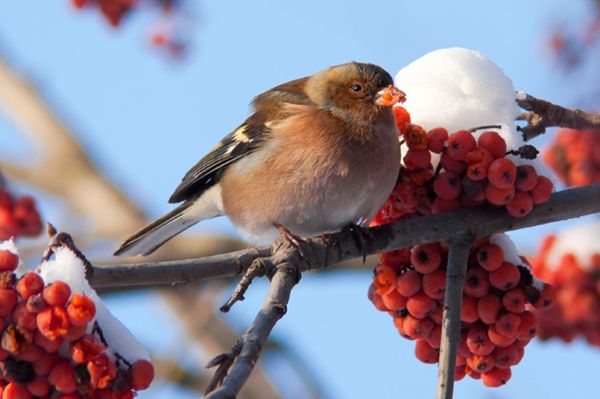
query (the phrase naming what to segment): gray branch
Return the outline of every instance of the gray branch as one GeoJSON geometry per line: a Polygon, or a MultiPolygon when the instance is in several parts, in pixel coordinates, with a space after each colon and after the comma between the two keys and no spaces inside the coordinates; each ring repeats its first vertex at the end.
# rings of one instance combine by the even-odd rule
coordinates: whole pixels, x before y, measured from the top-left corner
{"type": "Polygon", "coordinates": [[[437,399],[452,399],[453,395],[455,366],[458,343],[460,338],[462,297],[470,248],[474,238],[473,234],[462,234],[449,241],[449,251],[442,323],[440,352],[438,374],[437,399]]]}
{"type": "MultiPolygon", "coordinates": [[[[466,233],[482,236],[544,224],[600,212],[600,184],[565,190],[554,194],[547,203],[535,206],[532,212],[525,217],[517,219],[511,216],[502,208],[485,207],[461,210],[449,213],[408,219],[387,225],[371,228],[361,249],[350,232],[342,232],[307,240],[314,256],[300,265],[300,271],[316,270],[326,268],[348,259],[362,257],[363,253],[373,254],[430,242],[445,241],[453,237],[466,233]]],[[[185,260],[102,266],[94,266],[90,281],[94,287],[108,287],[170,285],[210,279],[235,277],[244,274],[255,259],[271,256],[272,248],[251,249],[226,254],[185,260]]]]}
{"type": "Polygon", "coordinates": [[[579,109],[570,109],[552,103],[548,101],[539,99],[523,92],[518,92],[516,100],[517,104],[522,108],[528,111],[520,116],[519,119],[529,122],[525,127],[520,128],[523,134],[524,140],[529,140],[545,132],[548,127],[563,127],[581,130],[590,129],[600,129],[600,115],[586,112],[579,109]]]}

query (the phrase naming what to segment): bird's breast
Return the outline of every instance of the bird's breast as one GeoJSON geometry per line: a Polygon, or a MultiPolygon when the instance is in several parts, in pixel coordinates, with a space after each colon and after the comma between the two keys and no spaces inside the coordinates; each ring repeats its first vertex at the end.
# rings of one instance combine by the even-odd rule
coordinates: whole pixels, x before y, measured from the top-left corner
{"type": "Polygon", "coordinates": [[[350,134],[339,127],[328,125],[325,120],[318,123],[306,123],[302,117],[291,117],[273,129],[273,135],[267,144],[229,167],[225,172],[221,180],[224,211],[234,223],[252,236],[267,240],[276,238],[277,232],[273,227],[273,223],[280,223],[294,233],[303,236],[311,236],[336,231],[349,223],[372,218],[383,205],[393,188],[398,175],[400,156],[397,132],[393,125],[375,124],[366,139],[352,141],[350,134]]]}

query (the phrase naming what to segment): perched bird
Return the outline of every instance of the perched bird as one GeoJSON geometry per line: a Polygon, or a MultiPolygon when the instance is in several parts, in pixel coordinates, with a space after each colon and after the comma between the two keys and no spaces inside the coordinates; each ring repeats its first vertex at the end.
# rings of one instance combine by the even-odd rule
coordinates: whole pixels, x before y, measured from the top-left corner
{"type": "Polygon", "coordinates": [[[172,237],[202,220],[226,214],[238,228],[251,237],[263,241],[274,240],[279,236],[278,226],[282,226],[297,237],[308,237],[337,231],[350,224],[368,221],[374,217],[389,196],[397,180],[400,163],[400,151],[398,134],[391,106],[405,98],[404,93],[394,87],[391,75],[377,65],[353,62],[331,67],[318,73],[277,86],[257,96],[253,102],[253,114],[188,171],[170,198],[169,203],[184,202],[164,216],[141,229],[124,242],[114,255],[148,255],[172,237]]]}

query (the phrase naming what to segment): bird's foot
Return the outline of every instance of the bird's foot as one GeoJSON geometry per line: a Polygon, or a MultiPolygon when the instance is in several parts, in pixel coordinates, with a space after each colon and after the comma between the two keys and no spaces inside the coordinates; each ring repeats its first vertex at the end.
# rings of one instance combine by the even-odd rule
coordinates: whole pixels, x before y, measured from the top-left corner
{"type": "MultiPolygon", "coordinates": [[[[303,238],[293,233],[283,225],[275,222],[273,224],[275,228],[277,228],[280,233],[280,238],[277,242],[275,246],[275,252],[284,246],[288,246],[294,248],[302,259],[307,262],[309,262],[309,257],[306,251],[310,244],[303,238]]],[[[299,282],[301,275],[300,270],[295,265],[296,269],[296,278],[299,282]]]]}
{"type": "Polygon", "coordinates": [[[366,261],[367,251],[367,244],[375,238],[373,234],[370,229],[362,226],[352,222],[342,228],[342,232],[349,232],[352,236],[360,250],[362,251],[363,259],[363,265],[366,261]]]}

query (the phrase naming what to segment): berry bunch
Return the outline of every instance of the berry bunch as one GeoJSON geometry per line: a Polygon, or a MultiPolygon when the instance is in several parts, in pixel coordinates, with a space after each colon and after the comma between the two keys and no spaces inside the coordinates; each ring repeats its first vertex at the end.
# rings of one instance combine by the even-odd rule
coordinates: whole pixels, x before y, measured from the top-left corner
{"type": "Polygon", "coordinates": [[[41,218],[36,208],[34,199],[29,196],[23,196],[15,199],[8,191],[0,188],[0,240],[4,240],[13,237],[21,236],[30,237],[36,236],[41,233],[42,227],[41,218]]]}
{"type": "Polygon", "coordinates": [[[185,21],[180,21],[186,18],[180,10],[182,1],[178,0],[151,0],[143,2],[136,0],[72,0],[73,6],[78,9],[89,8],[98,10],[112,27],[118,28],[124,19],[136,9],[140,9],[141,4],[148,6],[143,9],[153,9],[157,11],[161,18],[152,27],[149,40],[154,47],[166,50],[169,55],[176,57],[181,57],[185,52],[187,45],[185,38],[186,34],[185,29],[187,29],[185,21]]]}
{"type": "Polygon", "coordinates": [[[554,142],[544,151],[543,158],[544,160],[567,186],[582,186],[591,184],[600,181],[600,132],[596,130],[586,130],[582,131],[569,129],[561,129],[556,133],[554,142]]]}
{"type": "Polygon", "coordinates": [[[138,360],[132,364],[112,352],[105,341],[102,332],[95,322],[96,306],[93,300],[88,296],[71,292],[70,286],[59,280],[47,285],[39,274],[30,271],[17,279],[14,271],[19,262],[18,256],[9,250],[0,250],[0,325],[1,337],[0,360],[0,390],[2,399],[58,398],[67,399],[88,398],[109,399],[133,398],[136,390],[147,389],[154,376],[153,366],[146,360],[138,360]]]}
{"type": "MultiPolygon", "coordinates": [[[[551,287],[533,279],[525,259],[518,263],[508,261],[516,256],[509,247],[510,254],[492,240],[485,238],[477,241],[471,251],[463,296],[461,319],[462,323],[461,336],[456,363],[455,380],[460,380],[467,374],[476,379],[481,378],[485,386],[496,387],[507,382],[511,375],[510,367],[520,362],[524,354],[524,347],[536,334],[536,317],[529,307],[546,308],[551,304],[553,292],[551,287]]],[[[401,336],[416,341],[415,356],[424,363],[437,363],[439,356],[443,302],[445,287],[448,250],[442,243],[432,243],[383,254],[375,271],[374,279],[369,291],[369,297],[378,310],[388,312],[393,318],[396,327],[401,336]]]]}
{"type": "MultiPolygon", "coordinates": [[[[512,216],[521,217],[530,212],[534,204],[547,201],[552,191],[552,183],[529,165],[516,166],[508,157],[505,140],[497,133],[492,131],[483,132],[477,140],[470,131],[463,130],[449,135],[445,128],[436,128],[427,132],[419,126],[410,123],[410,116],[402,107],[395,107],[396,121],[408,150],[403,157],[403,168],[396,188],[374,221],[373,225],[393,222],[404,218],[485,205],[504,206],[512,216]],[[439,162],[434,169],[434,157],[439,157],[439,162]]],[[[467,374],[474,378],[481,378],[485,386],[499,386],[507,382],[511,375],[510,367],[518,363],[524,354],[524,347],[536,334],[536,317],[531,308],[548,308],[552,302],[553,288],[533,279],[527,261],[519,256],[511,241],[504,235],[479,238],[471,249],[462,304],[462,327],[455,379],[460,380],[467,374]]],[[[382,254],[368,296],[378,310],[388,312],[394,319],[394,324],[402,336],[416,341],[415,353],[418,359],[426,363],[437,363],[439,356],[443,301],[445,289],[448,249],[445,243],[431,243],[382,254]]]]}
{"type": "MultiPolygon", "coordinates": [[[[577,255],[574,248],[557,254],[554,250],[558,247],[559,237],[553,235],[546,238],[543,243],[539,255],[532,262],[534,274],[552,284],[556,290],[556,306],[544,311],[536,312],[539,320],[538,336],[542,339],[557,337],[567,342],[571,341],[576,337],[583,337],[592,345],[600,347],[600,249],[596,243],[590,251],[586,251],[586,256],[577,255]]],[[[585,242],[583,238],[579,243],[585,242]]]]}

